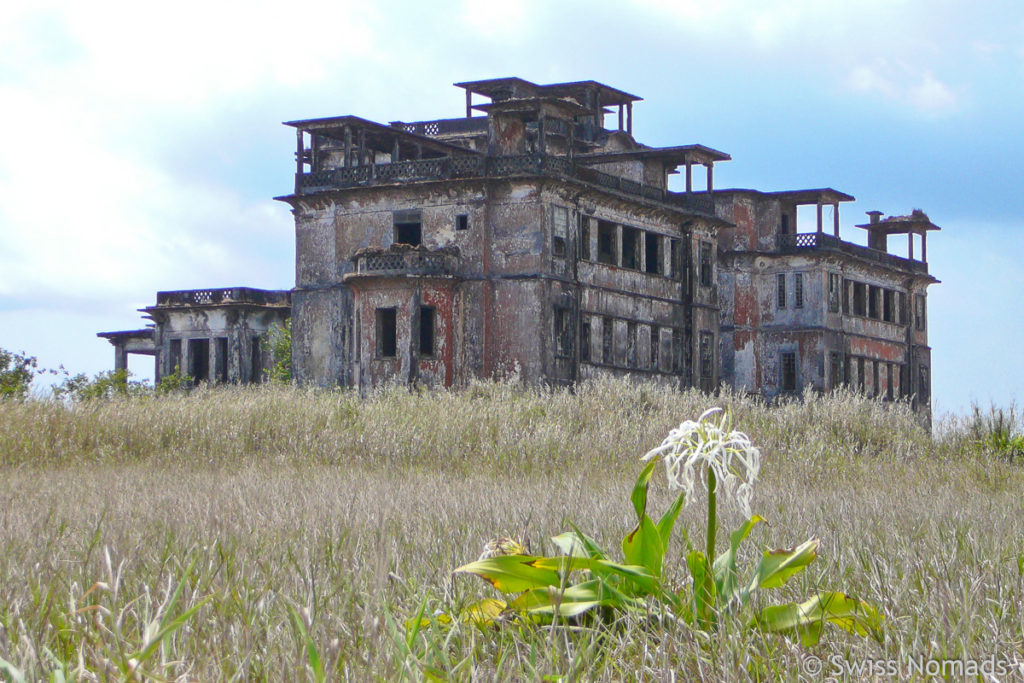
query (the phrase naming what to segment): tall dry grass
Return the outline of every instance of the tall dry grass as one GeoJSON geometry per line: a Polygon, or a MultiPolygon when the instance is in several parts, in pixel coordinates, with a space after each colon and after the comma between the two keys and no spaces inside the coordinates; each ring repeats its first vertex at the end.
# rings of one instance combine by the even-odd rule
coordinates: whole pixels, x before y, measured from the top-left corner
{"type": "MultiPolygon", "coordinates": [[[[773,680],[799,677],[799,658],[837,656],[850,663],[873,659],[1024,657],[1024,544],[1020,496],[1024,479],[1020,466],[987,456],[958,438],[931,439],[909,412],[845,394],[770,407],[732,395],[717,397],[604,381],[569,392],[537,392],[506,384],[480,384],[458,393],[385,389],[364,400],[346,392],[318,392],[272,387],[201,390],[188,395],[90,402],[73,407],[51,402],[0,403],[0,657],[33,681],[60,671],[69,679],[116,680],[130,675],[131,659],[154,635],[150,624],[201,604],[194,616],[163,640],[139,671],[170,680],[304,680],[315,675],[299,620],[330,677],[360,680],[437,677],[467,680],[536,679],[549,674],[589,680],[773,680]],[[773,525],[754,535],[755,544],[795,544],[814,534],[821,537],[820,560],[781,596],[795,599],[820,587],[842,587],[879,606],[887,617],[884,644],[834,636],[813,652],[730,625],[707,641],[686,628],[649,625],[633,617],[602,627],[546,629],[523,624],[485,632],[465,624],[408,637],[401,623],[419,611],[449,610],[491,591],[472,577],[451,578],[449,570],[475,557],[489,537],[520,534],[538,551],[570,521],[612,548],[632,521],[627,497],[641,456],[679,422],[714,404],[725,405],[764,451],[764,470],[752,506],[773,525]],[[181,598],[168,610],[168,597],[181,582],[181,598]]],[[[695,532],[702,521],[693,507],[679,521],[695,532]]],[[[686,576],[677,548],[671,570],[681,582],[686,576]]],[[[658,483],[653,505],[665,505],[669,495],[658,483]]]]}

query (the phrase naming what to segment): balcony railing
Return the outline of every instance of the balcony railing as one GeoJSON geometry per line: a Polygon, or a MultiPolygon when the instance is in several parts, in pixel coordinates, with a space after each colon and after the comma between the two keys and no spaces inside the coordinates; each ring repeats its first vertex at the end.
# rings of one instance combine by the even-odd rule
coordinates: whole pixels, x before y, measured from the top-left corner
{"type": "Polygon", "coordinates": [[[928,273],[927,263],[894,255],[887,252],[848,242],[829,234],[815,232],[811,233],[783,234],[778,236],[777,243],[779,252],[796,252],[809,249],[834,251],[848,254],[889,266],[900,268],[914,272],[928,273]]]}
{"type": "Polygon", "coordinates": [[[164,291],[157,293],[157,306],[180,306],[242,304],[284,306],[290,305],[289,291],[266,290],[243,287],[232,288],[164,291]]]}
{"type": "Polygon", "coordinates": [[[444,180],[475,177],[505,177],[521,175],[544,175],[569,177],[622,193],[679,207],[687,210],[714,215],[714,203],[712,198],[673,192],[607,173],[576,163],[568,157],[533,154],[487,157],[474,155],[415,160],[341,168],[300,174],[296,175],[296,194],[306,194],[331,189],[422,180],[444,180]]]}
{"type": "Polygon", "coordinates": [[[399,250],[390,249],[359,254],[355,257],[357,275],[403,275],[444,276],[454,274],[457,267],[458,255],[450,251],[430,251],[417,249],[399,250]]]}

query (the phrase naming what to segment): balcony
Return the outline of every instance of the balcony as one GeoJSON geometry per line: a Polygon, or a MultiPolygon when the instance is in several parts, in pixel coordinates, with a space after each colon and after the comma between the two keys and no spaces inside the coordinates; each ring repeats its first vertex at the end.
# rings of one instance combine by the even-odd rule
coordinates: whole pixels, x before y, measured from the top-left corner
{"type": "Polygon", "coordinates": [[[368,249],[359,251],[354,258],[356,272],[345,275],[346,279],[363,276],[412,276],[445,277],[454,275],[458,266],[459,253],[457,249],[449,248],[430,250],[419,247],[394,246],[388,249],[368,249]]]}
{"type": "Polygon", "coordinates": [[[844,253],[886,266],[893,267],[916,273],[928,274],[927,263],[894,255],[886,252],[847,242],[837,237],[823,233],[778,234],[777,241],[777,248],[780,253],[798,253],[810,250],[817,250],[844,253]]]}
{"type": "Polygon", "coordinates": [[[348,167],[300,174],[296,175],[296,194],[302,195],[335,189],[420,181],[433,181],[466,178],[496,178],[529,175],[548,176],[569,178],[634,197],[658,202],[689,211],[714,215],[714,201],[709,197],[670,192],[658,187],[646,185],[618,176],[602,172],[577,163],[568,157],[536,154],[487,157],[478,155],[455,156],[348,167]]]}

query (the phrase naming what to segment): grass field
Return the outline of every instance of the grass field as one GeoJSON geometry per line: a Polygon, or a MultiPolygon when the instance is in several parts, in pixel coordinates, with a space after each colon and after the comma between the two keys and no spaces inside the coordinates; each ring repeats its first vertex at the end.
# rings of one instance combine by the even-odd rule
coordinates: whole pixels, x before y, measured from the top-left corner
{"type": "MultiPolygon", "coordinates": [[[[795,680],[821,661],[824,674],[850,671],[870,660],[895,660],[907,676],[908,660],[1024,660],[1024,468],[975,445],[965,424],[942,424],[934,441],[905,410],[846,395],[769,407],[756,402],[609,382],[589,385],[575,392],[538,393],[503,384],[482,384],[457,393],[386,390],[362,400],[344,392],[311,392],[279,387],[198,390],[188,395],[91,401],[72,407],[48,401],[0,402],[0,660],[0,679],[49,680],[314,680],[321,665],[328,679],[558,680],[795,680]],[[642,454],[660,442],[671,427],[715,404],[726,406],[764,453],[752,509],[772,524],[755,532],[747,553],[820,537],[819,560],[780,590],[778,600],[797,599],[819,588],[840,588],[877,606],[886,617],[883,643],[833,630],[812,650],[730,620],[709,636],[680,625],[659,625],[635,616],[551,627],[521,623],[483,629],[468,624],[426,629],[410,638],[402,623],[419,612],[449,611],[494,591],[476,577],[449,575],[452,569],[477,557],[486,541],[497,535],[521,536],[535,552],[553,550],[549,538],[574,523],[611,549],[635,521],[628,499],[642,454]]],[[[667,573],[681,583],[688,578],[680,547],[670,550],[667,573]]],[[[671,499],[659,470],[652,486],[655,510],[671,499]]],[[[702,525],[699,506],[685,508],[679,523],[694,532],[702,525]]],[[[722,528],[731,529],[742,520],[726,509],[722,528]]]]}

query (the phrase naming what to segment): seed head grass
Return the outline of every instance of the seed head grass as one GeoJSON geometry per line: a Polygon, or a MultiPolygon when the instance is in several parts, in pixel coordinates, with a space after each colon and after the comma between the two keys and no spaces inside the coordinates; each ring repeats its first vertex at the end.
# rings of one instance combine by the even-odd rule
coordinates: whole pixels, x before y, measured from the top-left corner
{"type": "MultiPolygon", "coordinates": [[[[839,636],[822,643],[812,654],[854,661],[867,659],[1024,657],[1024,529],[1021,524],[1022,465],[977,450],[956,426],[937,429],[934,440],[905,406],[886,406],[848,393],[771,405],[727,393],[716,397],[607,380],[568,391],[526,389],[514,384],[477,383],[459,392],[383,389],[370,396],[273,386],[200,389],[189,394],[89,401],[74,406],[52,401],[0,402],[0,661],[0,675],[41,681],[57,671],[68,680],[320,680],[419,680],[430,676],[460,680],[534,680],[549,675],[575,680],[797,680],[801,648],[780,637],[729,627],[705,636],[681,624],[626,617],[614,622],[543,626],[513,622],[486,630],[463,622],[446,629],[405,629],[416,614],[458,613],[461,606],[492,594],[482,582],[449,573],[475,557],[496,536],[515,538],[537,553],[554,551],[549,539],[571,521],[611,548],[635,520],[626,500],[641,457],[682,421],[721,404],[762,453],[756,509],[774,527],[771,534],[754,534],[747,552],[768,542],[795,544],[810,536],[820,537],[819,561],[779,595],[790,600],[838,584],[886,614],[884,643],[839,636]]],[[[672,547],[665,570],[686,581],[682,547],[672,547]]],[[[655,484],[649,505],[663,510],[675,493],[655,484]]],[[[678,525],[699,528],[700,511],[685,508],[678,525]]],[[[723,509],[724,528],[736,527],[739,512],[723,509]]]]}

